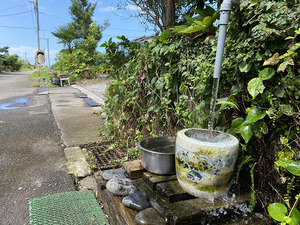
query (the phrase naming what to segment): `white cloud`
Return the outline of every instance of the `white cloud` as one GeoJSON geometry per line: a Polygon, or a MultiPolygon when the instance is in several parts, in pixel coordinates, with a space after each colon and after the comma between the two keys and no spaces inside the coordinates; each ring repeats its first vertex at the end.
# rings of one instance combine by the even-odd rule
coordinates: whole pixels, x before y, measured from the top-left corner
{"type": "Polygon", "coordinates": [[[109,6],[105,7],[99,7],[98,10],[100,12],[112,12],[117,10],[117,8],[112,6],[109,6]]]}
{"type": "Polygon", "coordinates": [[[35,54],[37,50],[37,48],[30,46],[24,46],[20,45],[22,46],[14,46],[9,48],[9,54],[11,55],[15,54],[22,58],[24,58],[26,53],[27,57],[27,58],[31,58],[33,57],[34,59],[35,55],[35,54]]]}
{"type": "MultiPolygon", "coordinates": [[[[15,54],[19,56],[22,59],[26,59],[32,64],[34,64],[36,51],[37,51],[37,47],[27,46],[19,45],[21,46],[13,46],[9,48],[9,54],[11,55],[15,54]]],[[[50,63],[52,64],[56,63],[54,61],[55,54],[56,54],[60,51],[56,50],[49,50],[50,59],[50,63]]],[[[46,54],[46,62],[47,60],[47,49],[42,49],[46,54]]]]}
{"type": "Polygon", "coordinates": [[[132,11],[138,11],[139,9],[139,7],[135,5],[129,4],[131,5],[127,5],[126,8],[127,10],[132,11]]]}

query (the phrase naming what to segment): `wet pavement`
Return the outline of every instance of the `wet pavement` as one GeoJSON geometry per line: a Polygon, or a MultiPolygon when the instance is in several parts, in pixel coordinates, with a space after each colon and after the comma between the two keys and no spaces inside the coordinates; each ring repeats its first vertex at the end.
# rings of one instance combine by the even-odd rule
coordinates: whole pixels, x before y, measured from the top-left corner
{"type": "Polygon", "coordinates": [[[29,73],[10,73],[0,74],[0,172],[1,176],[0,187],[0,224],[10,224],[14,225],[23,224],[29,224],[29,219],[28,200],[31,199],[57,193],[75,190],[72,177],[67,174],[65,165],[66,161],[60,139],[60,134],[53,116],[50,102],[47,95],[37,95],[37,88],[31,88],[32,82],[27,81],[29,73]]]}

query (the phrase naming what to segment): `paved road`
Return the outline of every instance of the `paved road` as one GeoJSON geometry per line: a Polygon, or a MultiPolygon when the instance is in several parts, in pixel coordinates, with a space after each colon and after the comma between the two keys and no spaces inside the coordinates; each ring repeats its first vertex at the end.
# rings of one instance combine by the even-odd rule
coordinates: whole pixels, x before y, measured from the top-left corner
{"type": "Polygon", "coordinates": [[[49,100],[47,95],[37,95],[37,89],[31,88],[32,82],[27,81],[28,73],[0,73],[0,224],[10,224],[14,225],[25,224],[29,224],[28,200],[34,198],[61,192],[70,191],[74,190],[74,184],[72,178],[67,174],[65,166],[65,157],[60,143],[60,139],[51,109],[49,100]]]}

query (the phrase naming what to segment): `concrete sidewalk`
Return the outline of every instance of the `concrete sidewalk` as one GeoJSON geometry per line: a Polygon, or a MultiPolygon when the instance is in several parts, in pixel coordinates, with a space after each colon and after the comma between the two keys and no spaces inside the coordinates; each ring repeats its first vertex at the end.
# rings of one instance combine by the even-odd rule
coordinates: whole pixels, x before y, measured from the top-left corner
{"type": "MultiPolygon", "coordinates": [[[[87,104],[83,99],[78,97],[75,93],[79,91],[79,90],[69,86],[67,87],[63,87],[49,88],[49,98],[51,102],[51,106],[55,120],[61,133],[62,140],[65,147],[77,146],[81,146],[95,143],[101,141],[100,130],[104,123],[105,117],[104,115],[98,115],[102,110],[102,106],[96,107],[92,107],[87,104]]],[[[93,96],[93,100],[101,104],[104,102],[101,98],[97,96],[93,96]]],[[[79,92],[83,92],[88,95],[89,93],[88,91],[84,91],[84,88],[80,88],[79,92]]]]}

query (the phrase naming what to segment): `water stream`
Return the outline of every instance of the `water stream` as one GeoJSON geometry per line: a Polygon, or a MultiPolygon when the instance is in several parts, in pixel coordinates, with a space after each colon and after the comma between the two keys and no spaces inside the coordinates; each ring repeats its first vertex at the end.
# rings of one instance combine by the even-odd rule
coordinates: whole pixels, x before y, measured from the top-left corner
{"type": "Polygon", "coordinates": [[[210,111],[209,116],[208,129],[210,132],[210,136],[213,137],[214,122],[215,112],[216,103],[218,91],[219,85],[219,78],[213,78],[212,96],[210,104],[210,111]]]}

